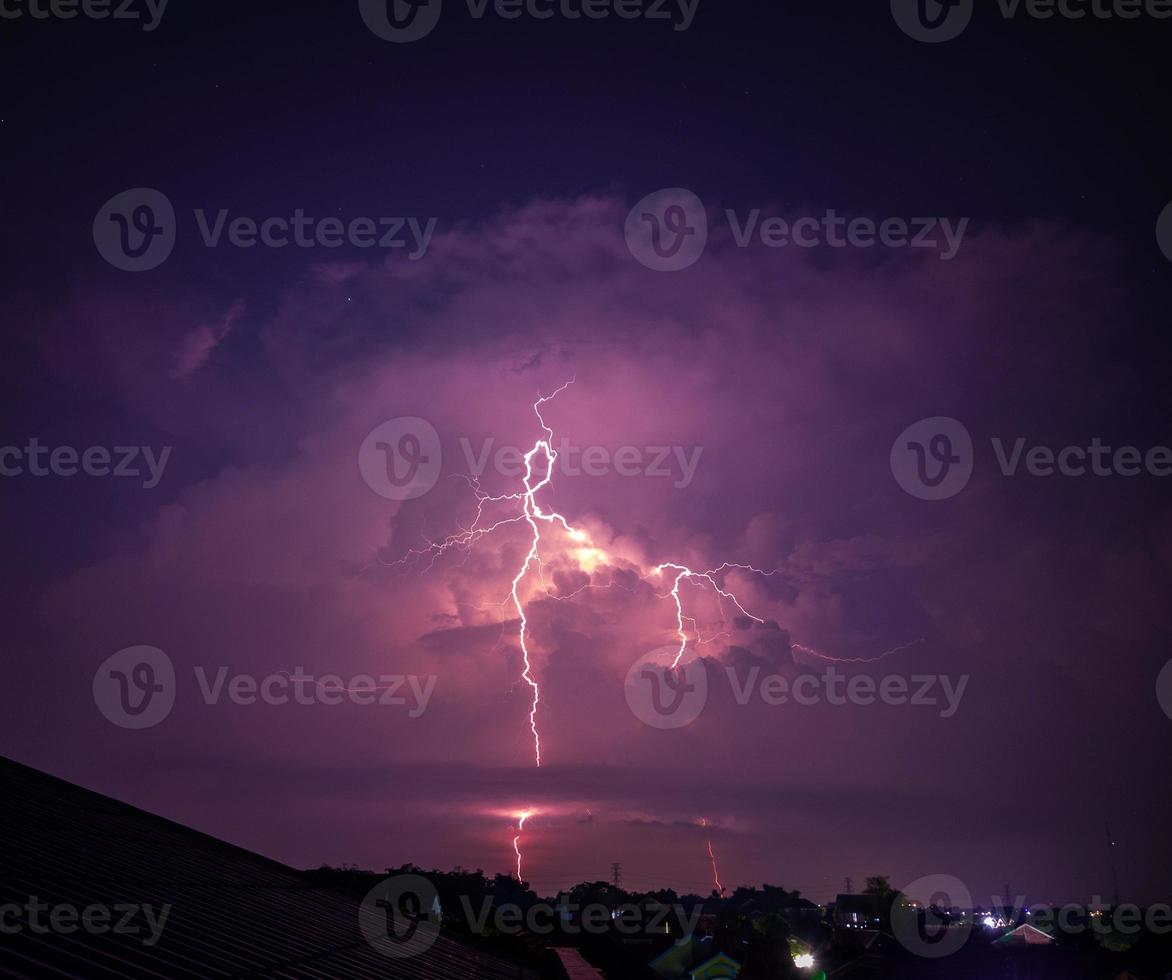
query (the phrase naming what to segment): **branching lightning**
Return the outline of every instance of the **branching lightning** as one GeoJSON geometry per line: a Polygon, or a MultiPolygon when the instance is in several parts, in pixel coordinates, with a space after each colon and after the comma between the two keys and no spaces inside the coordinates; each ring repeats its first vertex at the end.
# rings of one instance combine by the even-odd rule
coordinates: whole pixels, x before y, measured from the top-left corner
{"type": "MultiPolygon", "coordinates": [[[[613,586],[586,585],[567,596],[554,596],[546,583],[542,561],[543,527],[558,526],[573,542],[568,551],[580,567],[588,573],[611,557],[593,542],[588,531],[574,526],[557,510],[544,510],[537,495],[552,483],[559,455],[554,448],[554,432],[543,417],[542,408],[575,383],[573,378],[547,396],[539,395],[532,407],[543,434],[523,456],[524,470],[521,490],[493,496],[483,491],[477,479],[467,479],[477,501],[475,519],[466,527],[422,549],[411,549],[397,565],[428,556],[432,564],[449,551],[469,552],[481,539],[506,526],[526,524],[532,532],[528,550],[511,581],[510,596],[498,605],[502,608],[511,600],[519,622],[517,633],[523,667],[520,678],[531,691],[528,718],[536,767],[542,766],[542,745],[538,719],[542,698],[530,647],[530,625],[526,614],[525,581],[535,571],[541,592],[548,597],[568,599],[589,588],[609,588],[613,586]],[[489,517],[491,507],[514,508],[514,512],[495,519],[489,517]]],[[[737,571],[767,577],[778,573],[729,562],[701,572],[675,562],[666,562],[639,574],[645,578],[655,577],[670,589],[655,595],[662,600],[671,595],[676,607],[676,634],[680,645],[671,669],[677,668],[687,649],[690,624],[693,642],[705,645],[725,633],[703,638],[696,619],[687,615],[680,585],[687,581],[700,588],[711,587],[723,616],[726,603],[731,603],[737,613],[760,625],[766,621],[746,610],[738,597],[724,586],[726,572],[737,571]]],[[[522,880],[522,854],[520,844],[524,824],[537,811],[530,808],[518,814],[513,844],[518,882],[522,880]]],[[[718,893],[724,895],[710,836],[706,844],[718,893]]],[[[835,659],[795,644],[795,648],[827,660],[835,659]]]]}
{"type": "MultiPolygon", "coordinates": [[[[547,396],[540,394],[532,407],[543,434],[523,456],[524,472],[521,491],[493,496],[483,491],[476,480],[469,481],[477,500],[476,514],[469,526],[422,549],[411,549],[402,562],[428,555],[433,562],[449,550],[468,550],[484,537],[505,526],[526,523],[532,534],[529,549],[511,581],[510,596],[519,621],[518,638],[523,664],[521,678],[530,690],[529,728],[532,736],[535,765],[540,768],[542,761],[542,746],[537,714],[542,703],[540,685],[535,675],[530,644],[530,629],[522,594],[523,584],[531,571],[535,571],[545,592],[549,592],[544,579],[542,559],[542,525],[558,525],[575,545],[572,552],[579,565],[589,567],[606,559],[608,555],[594,545],[588,531],[571,525],[565,516],[555,510],[545,511],[538,500],[538,493],[552,483],[558,454],[554,447],[554,433],[542,414],[542,408],[575,382],[572,378],[547,396]],[[486,510],[489,505],[510,505],[519,505],[519,512],[487,523],[486,510]]],[[[722,587],[718,577],[733,569],[766,576],[773,574],[746,565],[727,563],[713,569],[698,571],[677,563],[665,563],[651,570],[656,576],[671,575],[671,590],[659,597],[673,596],[677,613],[677,634],[681,645],[672,668],[676,668],[686,649],[688,638],[685,623],[691,623],[698,642],[711,642],[701,638],[695,620],[685,614],[679,586],[686,580],[710,585],[720,601],[730,601],[740,613],[758,623],[765,621],[748,612],[734,594],[722,587]]]]}
{"type": "Polygon", "coordinates": [[[718,568],[702,572],[696,572],[687,567],[671,563],[663,563],[653,570],[660,575],[667,569],[676,573],[670,593],[675,602],[677,611],[678,636],[680,641],[680,647],[670,669],[676,669],[685,652],[688,639],[684,626],[685,619],[691,621],[696,632],[698,642],[705,642],[699,640],[699,633],[694,620],[685,616],[679,589],[682,581],[695,579],[708,582],[720,598],[730,600],[742,614],[760,624],[765,621],[747,612],[736,597],[719,586],[714,576],[718,575],[731,568],[746,570],[763,575],[772,575],[749,566],[726,563],[718,568]]]}

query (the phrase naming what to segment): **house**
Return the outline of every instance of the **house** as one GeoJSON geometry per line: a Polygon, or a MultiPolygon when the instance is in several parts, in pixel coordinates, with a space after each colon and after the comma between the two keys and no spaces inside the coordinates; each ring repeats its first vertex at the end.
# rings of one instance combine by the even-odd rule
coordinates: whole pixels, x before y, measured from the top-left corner
{"type": "Polygon", "coordinates": [[[1028,924],[1022,924],[995,940],[995,943],[1014,946],[1025,945],[1048,945],[1054,943],[1053,937],[1033,926],[1028,924]]]}
{"type": "Polygon", "coordinates": [[[718,953],[703,963],[693,968],[690,974],[690,980],[722,980],[726,978],[733,980],[740,975],[741,968],[740,964],[725,953],[718,953]]]}
{"type": "Polygon", "coordinates": [[[691,966],[697,959],[697,948],[702,942],[693,935],[669,946],[647,964],[650,969],[665,980],[679,980],[688,976],[691,966]]]}
{"type": "Polygon", "coordinates": [[[711,936],[700,938],[693,936],[666,949],[648,964],[653,972],[666,980],[721,980],[738,977],[742,968],[741,964],[727,953],[714,948],[714,941],[711,936]]]}
{"type": "Polygon", "coordinates": [[[874,901],[870,896],[849,894],[839,894],[834,901],[831,921],[834,926],[840,928],[867,928],[874,924],[874,901]]]}

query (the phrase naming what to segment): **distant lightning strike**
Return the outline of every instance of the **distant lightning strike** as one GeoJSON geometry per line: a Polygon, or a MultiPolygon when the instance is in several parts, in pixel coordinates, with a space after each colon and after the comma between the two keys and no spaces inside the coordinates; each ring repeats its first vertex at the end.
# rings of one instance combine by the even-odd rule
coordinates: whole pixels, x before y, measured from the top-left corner
{"type": "Polygon", "coordinates": [[[520,840],[526,820],[533,815],[533,811],[527,810],[518,815],[517,832],[513,839],[513,845],[516,858],[516,876],[519,883],[523,884],[524,880],[522,874],[522,853],[520,847],[520,840]]]}
{"type": "Polygon", "coordinates": [[[879,662],[889,657],[919,646],[925,642],[924,637],[885,651],[874,657],[845,658],[828,655],[812,648],[798,643],[791,643],[792,649],[821,660],[836,663],[857,663],[862,664],[879,662]]]}
{"type": "MultiPolygon", "coordinates": [[[[725,890],[720,880],[716,857],[714,851],[710,835],[706,840],[708,856],[711,864],[715,887],[719,895],[723,898],[725,890]]],[[[707,819],[701,819],[700,824],[706,831],[709,826],[707,819]]]]}

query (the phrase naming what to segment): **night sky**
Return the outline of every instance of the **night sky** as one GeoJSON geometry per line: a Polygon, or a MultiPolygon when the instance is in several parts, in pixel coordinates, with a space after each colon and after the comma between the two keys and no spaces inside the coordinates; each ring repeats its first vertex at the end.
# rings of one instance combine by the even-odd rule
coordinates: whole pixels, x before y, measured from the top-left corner
{"type": "Polygon", "coordinates": [[[672,19],[477,17],[452,0],[428,37],[393,44],[366,27],[357,2],[172,1],[152,30],[131,19],[0,18],[4,163],[0,447],[148,447],[162,470],[137,477],[20,473],[0,475],[4,681],[0,688],[0,753],[288,863],[514,870],[513,827],[525,810],[525,878],[541,893],[622,867],[627,887],[710,891],[709,839],[725,885],[777,883],[821,902],[869,874],[955,876],[984,904],[1008,883],[1032,900],[1089,902],[1112,891],[1138,903],[1169,899],[1172,718],[1172,603],[1172,475],[1031,475],[1024,457],[1035,447],[1168,447],[1172,217],[1162,253],[1156,223],[1172,198],[1167,72],[1172,20],[1006,18],[982,0],[959,38],[924,44],[901,31],[887,2],[701,0],[686,31],[678,2],[663,6],[672,19]],[[579,532],[541,521],[541,562],[521,579],[543,756],[536,768],[513,583],[533,539],[516,499],[487,507],[504,526],[438,554],[419,554],[477,519],[470,467],[490,445],[481,494],[518,494],[522,480],[492,454],[543,438],[533,402],[573,381],[540,410],[556,439],[610,464],[557,471],[537,502],[579,532]],[[642,723],[623,682],[640,657],[680,641],[666,562],[721,573],[722,602],[705,580],[682,583],[687,663],[707,677],[708,701],[692,724],[660,729],[642,723]],[[741,228],[755,209],[767,218],[942,219],[963,232],[953,256],[924,248],[740,245],[741,228]],[[824,677],[830,666],[847,676],[966,679],[958,705],[739,703],[728,679],[824,677]],[[407,677],[433,689],[421,713],[405,680],[406,705],[205,702],[199,677],[285,678],[299,667],[316,678],[407,677]],[[107,201],[135,187],[158,190],[175,209],[173,252],[147,271],[118,269],[95,243],[107,201]],[[905,492],[891,462],[914,422],[953,418],[972,437],[971,480],[943,500],[905,492]],[[709,230],[702,256],[677,272],[649,268],[627,220],[637,202],[666,187],[692,191],[709,230]],[[237,218],[370,219],[402,247],[205,244],[196,211],[212,223],[237,218]],[[427,421],[443,465],[415,499],[379,492],[376,427],[401,418],[427,421]],[[137,730],[111,721],[110,671],[142,680],[119,650],[159,648],[176,671],[172,711],[137,730]],[[1024,444],[1016,474],[1003,475],[994,446],[1024,444]],[[668,477],[646,472],[661,446],[668,477]]]}

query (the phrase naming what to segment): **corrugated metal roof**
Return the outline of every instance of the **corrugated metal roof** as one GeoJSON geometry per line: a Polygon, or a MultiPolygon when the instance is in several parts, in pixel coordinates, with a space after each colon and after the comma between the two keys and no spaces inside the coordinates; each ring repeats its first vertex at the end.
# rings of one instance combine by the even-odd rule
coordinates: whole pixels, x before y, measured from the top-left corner
{"type": "Polygon", "coordinates": [[[554,948],[553,952],[557,957],[565,973],[568,980],[603,980],[603,975],[586,961],[577,949],[569,948],[554,948]]]}
{"type": "Polygon", "coordinates": [[[294,869],[0,757],[0,976],[39,980],[58,977],[105,978],[296,978],[300,980],[483,978],[487,980],[532,980],[535,974],[440,935],[431,947],[410,958],[389,958],[365,942],[359,927],[359,904],[350,897],[310,883],[294,869]],[[92,917],[89,930],[72,925],[61,911],[55,929],[47,911],[29,912],[29,902],[53,908],[103,906],[112,909],[108,924],[92,917]],[[141,910],[125,923],[140,929],[137,935],[113,934],[108,927],[127,918],[129,905],[151,908],[157,924],[165,906],[171,909],[152,946],[150,922],[141,910]]]}

